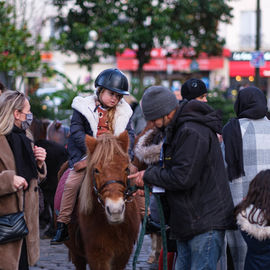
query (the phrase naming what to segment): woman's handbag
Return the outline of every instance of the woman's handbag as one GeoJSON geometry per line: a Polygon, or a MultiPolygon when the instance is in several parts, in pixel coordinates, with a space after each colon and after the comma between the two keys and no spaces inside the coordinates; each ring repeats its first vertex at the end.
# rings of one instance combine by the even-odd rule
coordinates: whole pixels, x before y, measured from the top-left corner
{"type": "MultiPolygon", "coordinates": [[[[19,240],[23,238],[29,233],[24,217],[24,212],[19,212],[10,214],[0,216],[0,244],[4,244],[10,242],[19,240]]],[[[19,206],[18,198],[17,196],[18,208],[19,206]]]]}
{"type": "Polygon", "coordinates": [[[0,217],[0,244],[2,244],[10,242],[19,240],[26,236],[28,234],[28,230],[24,217],[24,212],[19,212],[15,213],[6,215],[0,217]]]}

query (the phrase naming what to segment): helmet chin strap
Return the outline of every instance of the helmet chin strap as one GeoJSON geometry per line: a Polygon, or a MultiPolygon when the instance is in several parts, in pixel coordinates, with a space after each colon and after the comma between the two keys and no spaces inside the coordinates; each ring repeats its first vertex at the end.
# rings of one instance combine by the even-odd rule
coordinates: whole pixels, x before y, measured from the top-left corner
{"type": "Polygon", "coordinates": [[[102,107],[102,108],[106,109],[110,108],[108,106],[104,105],[100,99],[97,100],[100,102],[100,103],[102,107]]]}
{"type": "Polygon", "coordinates": [[[96,94],[97,96],[97,100],[100,104],[101,105],[97,104],[94,111],[95,112],[100,105],[105,109],[108,109],[109,107],[103,104],[103,103],[100,98],[100,94],[104,88],[100,88],[100,90],[99,88],[96,94]]]}

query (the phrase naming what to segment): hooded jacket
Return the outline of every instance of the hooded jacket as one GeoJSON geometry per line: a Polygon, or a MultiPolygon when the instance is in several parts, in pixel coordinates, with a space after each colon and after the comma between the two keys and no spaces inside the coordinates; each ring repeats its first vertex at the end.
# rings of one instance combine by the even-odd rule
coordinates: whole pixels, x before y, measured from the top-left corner
{"type": "MultiPolygon", "coordinates": [[[[99,119],[98,115],[98,111],[94,109],[96,109],[96,101],[97,97],[94,95],[86,97],[75,97],[72,103],[73,113],[71,121],[70,131],[70,135],[68,141],[69,163],[69,167],[73,167],[74,164],[86,156],[85,135],[87,134],[96,138],[99,119]]],[[[121,133],[127,129],[129,134],[130,142],[130,149],[134,148],[133,147],[135,135],[130,123],[130,118],[132,115],[132,109],[124,99],[121,99],[117,105],[114,120],[113,126],[114,130],[114,135],[118,136],[121,133]]],[[[132,153],[133,152],[129,151],[130,155],[132,159],[132,153]]]]}
{"type": "Polygon", "coordinates": [[[223,230],[233,228],[233,205],[223,159],[219,143],[216,134],[221,132],[222,124],[220,115],[205,103],[195,100],[180,102],[180,106],[166,129],[166,139],[163,146],[164,154],[164,167],[155,166],[151,166],[145,171],[144,178],[145,183],[151,184],[165,188],[170,210],[169,224],[171,228],[171,238],[183,241],[188,240],[199,234],[212,230],[223,230]]]}
{"type": "MultiPolygon", "coordinates": [[[[232,118],[225,126],[222,133],[225,146],[225,158],[227,165],[228,176],[230,181],[240,178],[241,176],[245,176],[244,164],[243,159],[243,143],[240,122],[243,119],[251,119],[256,120],[261,119],[265,117],[268,111],[267,106],[267,101],[265,96],[263,92],[259,89],[255,87],[247,87],[239,92],[236,101],[234,105],[234,109],[238,118],[232,118]]],[[[256,128],[255,131],[253,129],[253,134],[255,134],[256,128]]]]}
{"type": "Polygon", "coordinates": [[[245,270],[266,270],[270,269],[270,226],[267,226],[266,222],[261,222],[259,214],[261,209],[257,209],[254,215],[253,220],[256,222],[252,223],[247,219],[253,207],[251,204],[248,208],[237,215],[237,223],[241,230],[241,232],[248,247],[245,264],[245,270]]]}

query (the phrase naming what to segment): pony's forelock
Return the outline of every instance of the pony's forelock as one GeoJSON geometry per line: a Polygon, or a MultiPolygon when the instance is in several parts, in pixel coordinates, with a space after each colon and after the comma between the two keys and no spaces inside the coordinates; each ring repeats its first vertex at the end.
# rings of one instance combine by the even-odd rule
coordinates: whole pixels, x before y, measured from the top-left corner
{"type": "Polygon", "coordinates": [[[115,156],[117,154],[124,157],[128,158],[128,154],[123,150],[116,137],[111,134],[107,133],[102,135],[97,138],[97,144],[93,153],[88,152],[87,163],[88,164],[86,174],[81,187],[80,192],[80,211],[85,214],[89,214],[92,210],[92,172],[94,168],[97,164],[102,168],[106,167],[109,162],[111,162],[115,156]]]}

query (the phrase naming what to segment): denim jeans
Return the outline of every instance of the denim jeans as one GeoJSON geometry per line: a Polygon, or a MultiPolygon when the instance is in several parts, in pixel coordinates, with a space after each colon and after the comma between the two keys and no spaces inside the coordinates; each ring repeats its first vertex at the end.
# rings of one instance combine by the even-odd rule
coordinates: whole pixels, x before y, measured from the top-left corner
{"type": "Polygon", "coordinates": [[[218,260],[219,260],[224,243],[225,231],[213,230],[193,237],[191,240],[185,241],[177,241],[177,251],[178,255],[177,256],[175,270],[216,270],[218,260]]]}

